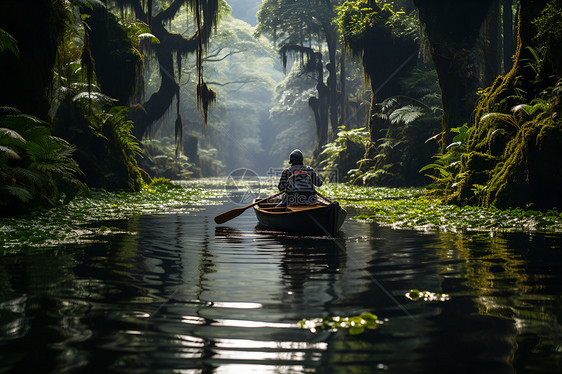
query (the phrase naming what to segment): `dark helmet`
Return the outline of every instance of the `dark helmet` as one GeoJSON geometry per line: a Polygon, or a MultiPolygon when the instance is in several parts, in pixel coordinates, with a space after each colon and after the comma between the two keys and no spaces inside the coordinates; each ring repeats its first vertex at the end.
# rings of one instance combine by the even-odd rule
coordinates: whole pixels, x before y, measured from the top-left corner
{"type": "Polygon", "coordinates": [[[293,164],[294,163],[302,163],[303,161],[303,156],[302,152],[298,149],[296,149],[292,151],[289,157],[289,163],[293,164]]]}

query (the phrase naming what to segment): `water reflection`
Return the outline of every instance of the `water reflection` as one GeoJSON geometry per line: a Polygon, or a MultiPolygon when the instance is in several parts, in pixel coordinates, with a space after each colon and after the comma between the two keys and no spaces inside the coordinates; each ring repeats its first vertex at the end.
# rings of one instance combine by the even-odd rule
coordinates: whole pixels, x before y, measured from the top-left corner
{"type": "Polygon", "coordinates": [[[294,236],[256,228],[253,215],[243,215],[227,226],[216,227],[211,219],[221,207],[191,215],[146,216],[113,223],[129,233],[88,245],[63,247],[39,252],[3,255],[0,260],[0,372],[124,372],[128,373],[213,372],[304,372],[335,373],[384,371],[393,373],[440,372],[470,373],[559,372],[561,360],[562,239],[558,236],[514,234],[499,234],[493,237],[402,231],[347,221],[342,235],[336,238],[294,236]],[[354,337],[345,331],[312,333],[297,327],[299,319],[334,315],[351,316],[367,310],[386,320],[378,329],[354,337]],[[451,294],[447,302],[414,302],[403,296],[411,288],[451,294]]]}

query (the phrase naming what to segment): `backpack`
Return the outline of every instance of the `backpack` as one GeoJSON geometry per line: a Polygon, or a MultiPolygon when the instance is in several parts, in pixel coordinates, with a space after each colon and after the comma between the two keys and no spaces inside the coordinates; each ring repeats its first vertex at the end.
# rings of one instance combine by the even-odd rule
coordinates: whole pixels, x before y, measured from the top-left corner
{"type": "Polygon", "coordinates": [[[313,193],[314,187],[311,174],[307,170],[299,169],[295,169],[291,174],[288,179],[287,192],[290,193],[296,193],[294,192],[304,193],[305,195],[309,195],[313,193]]]}

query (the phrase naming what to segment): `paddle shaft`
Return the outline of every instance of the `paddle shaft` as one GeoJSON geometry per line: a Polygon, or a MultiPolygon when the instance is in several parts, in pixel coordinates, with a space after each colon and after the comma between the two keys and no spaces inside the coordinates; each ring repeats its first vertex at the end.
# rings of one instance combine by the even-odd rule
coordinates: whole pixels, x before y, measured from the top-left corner
{"type": "Polygon", "coordinates": [[[255,202],[245,207],[240,208],[236,208],[220,214],[218,215],[214,218],[215,222],[215,223],[220,224],[224,223],[238,216],[244,212],[247,209],[265,201],[271,198],[275,197],[284,193],[284,191],[280,191],[280,192],[263,199],[255,202]]]}

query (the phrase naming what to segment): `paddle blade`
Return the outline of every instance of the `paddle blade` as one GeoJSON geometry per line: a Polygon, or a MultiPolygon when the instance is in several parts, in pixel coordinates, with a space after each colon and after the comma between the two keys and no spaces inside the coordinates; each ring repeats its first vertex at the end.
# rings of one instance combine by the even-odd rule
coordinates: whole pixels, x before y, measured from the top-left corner
{"type": "Polygon", "coordinates": [[[224,223],[238,216],[246,210],[246,208],[236,208],[220,214],[218,215],[214,218],[215,222],[215,223],[220,224],[224,223]]]}

